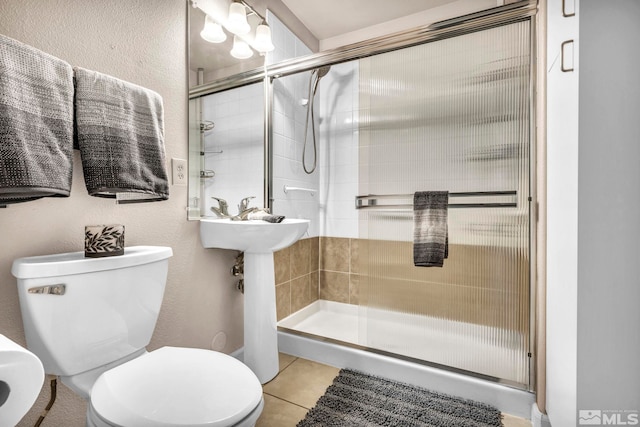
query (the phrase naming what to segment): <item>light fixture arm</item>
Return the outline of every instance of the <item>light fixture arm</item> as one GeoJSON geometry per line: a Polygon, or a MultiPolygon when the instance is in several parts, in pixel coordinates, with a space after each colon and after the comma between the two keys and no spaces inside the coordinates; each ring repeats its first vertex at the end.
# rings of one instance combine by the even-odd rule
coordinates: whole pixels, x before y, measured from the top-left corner
{"type": "Polygon", "coordinates": [[[249,11],[257,16],[261,19],[263,24],[265,24],[267,23],[266,18],[259,13],[249,4],[246,1],[242,0],[233,0],[236,2],[240,3],[248,9],[249,9],[249,11]]]}

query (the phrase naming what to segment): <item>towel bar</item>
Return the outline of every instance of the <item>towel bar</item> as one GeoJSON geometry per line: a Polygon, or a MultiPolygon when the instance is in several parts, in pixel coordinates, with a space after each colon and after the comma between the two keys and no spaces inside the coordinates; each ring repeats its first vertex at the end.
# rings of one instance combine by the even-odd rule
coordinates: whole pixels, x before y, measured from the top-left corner
{"type": "MultiPolygon", "coordinates": [[[[497,200],[494,202],[477,202],[467,199],[465,202],[449,201],[449,208],[496,208],[517,207],[517,191],[488,191],[484,192],[453,192],[449,193],[449,198],[480,198],[494,196],[497,200]]],[[[372,195],[356,196],[355,201],[355,209],[373,208],[377,209],[392,208],[413,208],[413,194],[391,194],[389,195],[372,195]]]]}

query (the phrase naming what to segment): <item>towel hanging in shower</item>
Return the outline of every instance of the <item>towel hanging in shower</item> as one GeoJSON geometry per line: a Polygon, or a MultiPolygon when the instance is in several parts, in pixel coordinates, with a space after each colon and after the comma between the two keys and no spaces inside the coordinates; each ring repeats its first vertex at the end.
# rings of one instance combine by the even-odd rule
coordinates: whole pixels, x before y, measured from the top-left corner
{"type": "Polygon", "coordinates": [[[165,167],[165,157],[162,97],[155,92],[128,82],[97,72],[75,67],[76,87],[76,97],[75,102],[78,145],[80,150],[86,187],[91,196],[116,198],[119,203],[127,203],[166,200],[169,194],[168,179],[165,167]]]}
{"type": "Polygon", "coordinates": [[[414,265],[422,267],[442,267],[445,259],[448,257],[448,225],[447,221],[448,213],[448,199],[449,193],[446,191],[426,191],[415,193],[413,202],[414,216],[414,238],[413,251],[414,265]]]}
{"type": "Polygon", "coordinates": [[[72,178],[73,126],[73,75],[71,66],[64,61],[23,43],[0,34],[0,206],[34,200],[44,197],[69,197],[72,178]]]}

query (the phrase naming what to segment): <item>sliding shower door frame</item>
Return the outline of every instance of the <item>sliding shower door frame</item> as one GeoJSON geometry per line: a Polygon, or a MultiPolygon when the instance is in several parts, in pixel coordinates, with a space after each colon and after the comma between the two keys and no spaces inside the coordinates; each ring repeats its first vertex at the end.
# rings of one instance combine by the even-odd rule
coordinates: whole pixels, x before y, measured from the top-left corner
{"type": "MultiPolygon", "coordinates": [[[[530,391],[535,389],[535,381],[536,305],[535,278],[537,206],[536,183],[536,70],[536,24],[537,0],[523,0],[514,3],[412,29],[318,53],[297,58],[243,72],[214,82],[193,87],[189,91],[189,99],[196,99],[206,95],[260,82],[264,82],[264,125],[265,207],[271,208],[273,203],[273,179],[271,154],[273,145],[273,129],[274,81],[278,78],[310,71],[321,67],[334,65],[405,48],[455,37],[517,22],[530,21],[531,64],[530,73],[530,145],[529,178],[530,194],[528,199],[529,205],[529,289],[530,298],[529,343],[529,384],[520,384],[472,372],[386,352],[378,349],[340,342],[340,344],[381,354],[390,355],[397,358],[456,372],[530,391]]],[[[287,332],[309,336],[309,335],[286,328],[287,332]]],[[[314,339],[335,342],[328,338],[313,336],[314,339]]]]}

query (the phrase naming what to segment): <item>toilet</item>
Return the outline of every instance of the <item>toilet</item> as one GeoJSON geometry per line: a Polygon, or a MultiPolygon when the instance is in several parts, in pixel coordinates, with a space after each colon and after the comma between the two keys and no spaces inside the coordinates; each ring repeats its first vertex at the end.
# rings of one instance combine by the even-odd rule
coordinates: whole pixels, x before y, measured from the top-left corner
{"type": "Polygon", "coordinates": [[[161,306],[172,249],[167,247],[137,246],[125,248],[125,255],[101,258],[85,258],[83,252],[21,258],[14,261],[11,272],[17,279],[21,309],[28,349],[40,359],[47,374],[57,375],[63,383],[88,401],[87,427],[161,427],[198,426],[207,427],[254,426],[264,406],[261,384],[253,372],[241,362],[225,354],[205,349],[165,347],[149,352],[144,348],[149,344],[161,306]]]}
{"type": "Polygon", "coordinates": [[[0,333],[0,426],[15,426],[31,408],[40,393],[44,378],[44,370],[41,361],[33,354],[0,333]]]}

